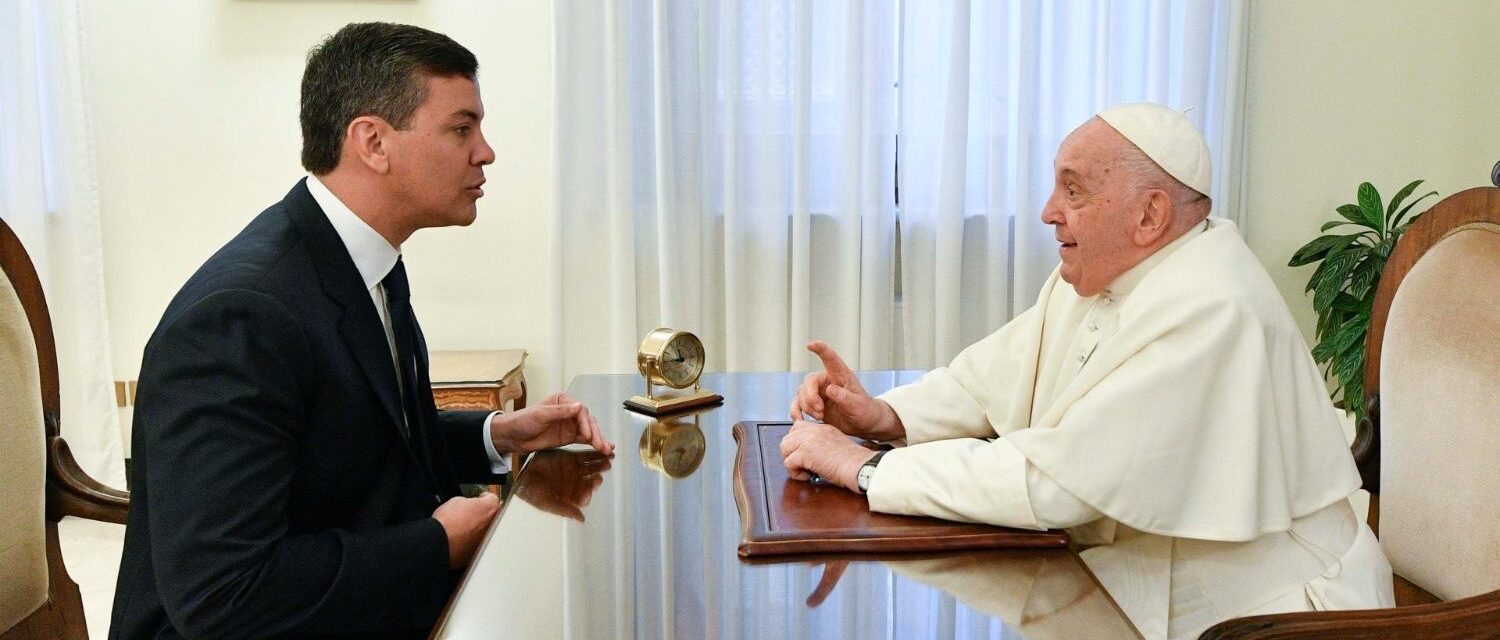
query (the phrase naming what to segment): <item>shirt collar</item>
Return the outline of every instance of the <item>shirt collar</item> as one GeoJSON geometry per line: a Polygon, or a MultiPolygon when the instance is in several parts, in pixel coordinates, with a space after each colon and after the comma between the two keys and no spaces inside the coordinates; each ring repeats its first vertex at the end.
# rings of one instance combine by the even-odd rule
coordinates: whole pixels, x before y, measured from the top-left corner
{"type": "Polygon", "coordinates": [[[1205,218],[1204,222],[1194,227],[1158,250],[1136,265],[1119,276],[1105,289],[1104,293],[1117,301],[1121,301],[1133,291],[1151,270],[1168,256],[1202,233],[1215,226],[1215,222],[1210,218],[1205,218]]]}
{"type": "Polygon", "coordinates": [[[305,185],[336,231],[353,261],[367,289],[373,289],[391,270],[400,256],[399,248],[391,246],[388,241],[340,200],[315,176],[309,175],[305,185]]]}

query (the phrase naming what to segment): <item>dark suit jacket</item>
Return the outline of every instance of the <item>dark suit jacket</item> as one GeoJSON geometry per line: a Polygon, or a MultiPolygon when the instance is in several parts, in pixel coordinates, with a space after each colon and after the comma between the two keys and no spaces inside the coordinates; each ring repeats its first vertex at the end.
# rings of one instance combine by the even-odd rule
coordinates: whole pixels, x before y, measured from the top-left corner
{"type": "Polygon", "coordinates": [[[413,427],[410,447],[398,427],[402,419],[395,367],[376,309],[346,248],[302,181],[280,202],[267,209],[201,267],[171,302],[144,352],[134,423],[132,501],[110,632],[110,638],[200,638],[354,636],[424,637],[453,589],[444,531],[430,515],[440,502],[457,494],[459,482],[493,482],[482,442],[483,412],[437,412],[432,405],[425,344],[418,329],[418,371],[429,428],[413,427]]]}

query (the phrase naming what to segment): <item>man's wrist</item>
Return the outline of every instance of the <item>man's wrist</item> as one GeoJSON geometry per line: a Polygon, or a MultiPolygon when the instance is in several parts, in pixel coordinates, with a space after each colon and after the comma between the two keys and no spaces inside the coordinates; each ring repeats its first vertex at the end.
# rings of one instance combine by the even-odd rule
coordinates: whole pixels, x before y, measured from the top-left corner
{"type": "Polygon", "coordinates": [[[859,489],[857,484],[859,471],[871,456],[872,452],[863,446],[850,442],[849,454],[845,459],[845,467],[841,476],[841,484],[850,490],[859,493],[859,489]]]}
{"type": "Polygon", "coordinates": [[[889,442],[903,439],[905,435],[904,426],[898,414],[890,404],[882,399],[875,398],[876,402],[883,408],[883,417],[880,432],[879,442],[889,442]]]}
{"type": "Polygon", "coordinates": [[[487,426],[489,437],[496,451],[503,454],[513,452],[514,446],[505,435],[507,431],[504,426],[508,414],[501,412],[497,412],[490,417],[487,426]]]}

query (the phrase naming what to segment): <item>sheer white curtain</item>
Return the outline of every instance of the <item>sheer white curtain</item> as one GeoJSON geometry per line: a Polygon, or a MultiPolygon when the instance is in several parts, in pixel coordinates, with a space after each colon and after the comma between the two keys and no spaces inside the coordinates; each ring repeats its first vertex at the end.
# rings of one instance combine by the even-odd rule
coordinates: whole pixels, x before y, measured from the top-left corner
{"type": "Polygon", "coordinates": [[[903,364],[921,368],[948,362],[961,350],[1033,304],[1040,287],[1058,262],[1053,230],[1040,221],[1040,211],[1052,189],[1054,155],[1063,138],[1092,114],[1120,102],[1152,101],[1183,110],[1204,131],[1214,156],[1214,214],[1239,221],[1237,163],[1245,21],[1243,0],[1038,1],[1034,0],[926,0],[905,2],[902,10],[899,175],[901,224],[903,364]]]}
{"type": "Polygon", "coordinates": [[[809,338],[827,339],[858,368],[927,368],[943,362],[1030,305],[1057,258],[1052,232],[1038,217],[1050,190],[1052,158],[1064,135],[1098,110],[1115,103],[1148,99],[1184,110],[1207,134],[1215,163],[1215,214],[1240,221],[1237,163],[1245,22],[1244,0],[1072,0],[958,0],[813,2],[809,0],[558,0],[556,4],[557,152],[554,283],[561,382],[580,372],[631,371],[635,344],[650,327],[665,325],[694,330],[706,341],[713,370],[803,370],[816,364],[801,348],[809,338]]]}
{"type": "MultiPolygon", "coordinates": [[[[1038,218],[1050,190],[1053,154],[1065,134],[1105,105],[1149,99],[1184,109],[1208,134],[1215,161],[1217,215],[1237,212],[1236,137],[1244,30],[1242,0],[1066,2],[979,0],[839,1],[787,0],[556,0],[556,161],[553,290],[562,327],[552,351],[560,356],[558,387],[579,372],[633,372],[636,341],[658,324],[693,330],[705,340],[714,370],[796,370],[815,366],[801,348],[810,337],[830,341],[858,368],[930,368],[1030,305],[1058,258],[1052,234],[1038,218]]],[[[815,609],[793,608],[787,617],[737,622],[727,612],[743,592],[801,601],[816,587],[817,573],[798,566],[756,573],[700,571],[704,600],[685,601],[694,615],[639,607],[633,590],[672,590],[674,571],[649,564],[612,577],[626,596],[580,624],[587,629],[664,628],[689,637],[1011,637],[1010,632],[943,593],[918,596],[903,578],[861,593],[855,576],[815,609]]],[[[646,510],[698,526],[713,543],[663,536],[641,541],[627,525],[612,542],[622,553],[659,554],[666,562],[698,567],[705,551],[735,543],[727,466],[719,472],[655,483],[612,483],[604,491],[646,486],[632,498],[658,503],[646,510]]],[[[623,509],[606,518],[636,517],[623,509]]]]}
{"type": "Polygon", "coordinates": [[[60,376],[62,430],[81,466],[98,480],[119,487],[125,486],[122,439],[114,402],[102,264],[102,246],[92,150],[83,91],[77,5],[71,0],[13,0],[0,3],[0,215],[17,233],[34,262],[45,291],[56,338],[60,376]]]}
{"type": "Polygon", "coordinates": [[[557,0],[557,51],[558,271],[562,372],[630,371],[639,337],[658,324],[692,330],[704,340],[713,370],[786,370],[809,366],[803,346],[812,336],[834,342],[856,367],[881,368],[893,366],[895,66],[896,12],[878,2],[557,0]]]}

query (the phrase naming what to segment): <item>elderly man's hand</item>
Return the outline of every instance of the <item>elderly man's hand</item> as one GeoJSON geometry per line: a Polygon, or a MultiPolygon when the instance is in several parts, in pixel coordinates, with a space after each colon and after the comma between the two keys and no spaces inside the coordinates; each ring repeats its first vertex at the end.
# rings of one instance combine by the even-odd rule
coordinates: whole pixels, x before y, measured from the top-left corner
{"type": "Polygon", "coordinates": [[[877,453],[851,441],[845,434],[831,426],[797,420],[779,445],[790,477],[797,480],[809,480],[814,473],[825,481],[857,492],[857,474],[860,467],[877,453]]]}
{"type": "Polygon", "coordinates": [[[537,405],[513,412],[496,415],[490,423],[490,434],[498,452],[530,452],[577,443],[588,444],[601,453],[611,456],[615,446],[602,436],[598,423],[585,406],[570,396],[560,393],[551,395],[537,405]]]}
{"type": "Polygon", "coordinates": [[[869,395],[852,371],[837,353],[825,342],[815,341],[808,344],[808,349],[820,358],[826,369],[808,375],[798,389],[791,407],[792,420],[801,420],[808,416],[832,425],[847,434],[879,441],[895,440],[905,436],[904,428],[895,412],[888,404],[869,395]]]}

